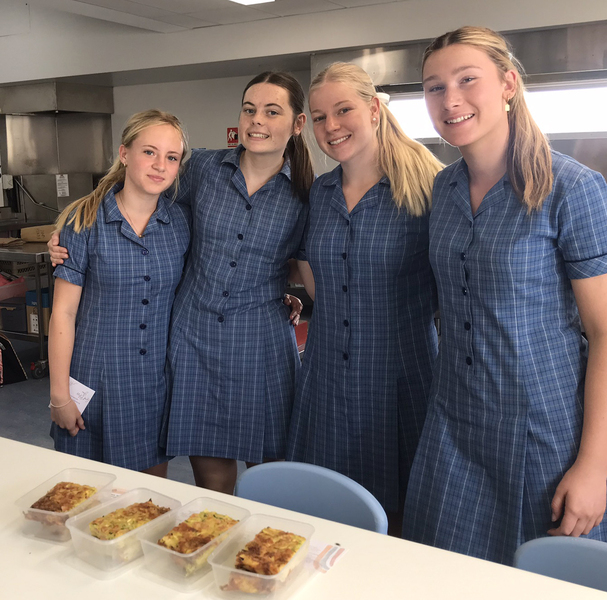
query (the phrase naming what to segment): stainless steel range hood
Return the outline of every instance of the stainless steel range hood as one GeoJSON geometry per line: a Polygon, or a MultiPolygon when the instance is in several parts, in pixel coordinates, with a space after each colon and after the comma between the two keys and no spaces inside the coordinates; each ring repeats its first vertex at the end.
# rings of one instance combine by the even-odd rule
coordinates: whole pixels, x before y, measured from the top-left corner
{"type": "Polygon", "coordinates": [[[0,112],[4,114],[16,114],[50,112],[71,112],[105,114],[113,114],[113,88],[61,82],[44,82],[39,83],[10,86],[0,88],[0,112]]]}

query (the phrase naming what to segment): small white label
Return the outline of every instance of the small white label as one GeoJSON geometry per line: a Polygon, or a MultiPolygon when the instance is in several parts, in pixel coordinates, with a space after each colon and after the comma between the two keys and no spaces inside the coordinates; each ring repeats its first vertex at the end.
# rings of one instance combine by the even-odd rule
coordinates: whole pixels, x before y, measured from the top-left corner
{"type": "Polygon", "coordinates": [[[2,189],[13,189],[13,177],[12,175],[2,174],[2,189]]]}
{"type": "Polygon", "coordinates": [[[69,197],[70,193],[69,192],[69,182],[67,174],[57,174],[56,179],[57,197],[69,197]]]}
{"type": "Polygon", "coordinates": [[[30,312],[30,330],[32,334],[38,334],[38,317],[37,313],[32,312],[31,314],[30,312]]]}

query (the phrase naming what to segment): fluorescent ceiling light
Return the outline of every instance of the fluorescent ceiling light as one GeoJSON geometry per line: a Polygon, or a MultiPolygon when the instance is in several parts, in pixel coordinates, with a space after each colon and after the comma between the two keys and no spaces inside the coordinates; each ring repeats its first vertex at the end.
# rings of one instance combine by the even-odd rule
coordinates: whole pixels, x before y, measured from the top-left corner
{"type": "Polygon", "coordinates": [[[251,5],[267,3],[276,1],[274,0],[230,0],[230,1],[243,5],[251,5]]]}
{"type": "MultiPolygon", "coordinates": [[[[574,87],[566,89],[536,89],[526,92],[526,100],[533,117],[542,131],[546,134],[599,133],[607,132],[607,86],[594,86],[590,87],[574,87]]],[[[391,110],[407,134],[414,139],[434,139],[438,137],[428,116],[423,97],[417,95],[392,99],[389,104],[391,110]]]]}

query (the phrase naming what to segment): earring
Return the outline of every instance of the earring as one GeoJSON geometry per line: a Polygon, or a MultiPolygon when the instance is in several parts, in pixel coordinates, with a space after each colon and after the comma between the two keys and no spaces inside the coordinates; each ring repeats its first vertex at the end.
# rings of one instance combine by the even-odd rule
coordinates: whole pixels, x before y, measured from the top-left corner
{"type": "Polygon", "coordinates": [[[509,99],[506,101],[505,108],[505,112],[510,112],[510,105],[509,103],[511,99],[509,99]]]}
{"type": "Polygon", "coordinates": [[[375,118],[374,116],[372,119],[373,122],[376,122],[377,120],[376,116],[375,118]]]}

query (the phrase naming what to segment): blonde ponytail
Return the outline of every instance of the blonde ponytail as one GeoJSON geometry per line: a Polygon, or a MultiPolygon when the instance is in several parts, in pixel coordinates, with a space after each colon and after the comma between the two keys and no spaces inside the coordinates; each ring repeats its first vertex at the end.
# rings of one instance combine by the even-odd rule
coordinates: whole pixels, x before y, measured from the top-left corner
{"type": "MultiPolygon", "coordinates": [[[[389,109],[381,103],[377,132],[379,152],[378,165],[382,173],[386,175],[390,182],[392,196],[395,203],[399,208],[404,207],[410,215],[421,216],[431,208],[431,193],[435,176],[443,167],[442,163],[426,148],[406,135],[389,109]]],[[[310,92],[328,81],[348,84],[369,106],[377,94],[371,79],[365,71],[356,65],[349,63],[337,62],[332,64],[316,76],[310,85],[310,92]]]]}
{"type": "MultiPolygon", "coordinates": [[[[73,202],[65,208],[59,216],[56,222],[57,229],[61,230],[66,224],[73,224],[74,232],[79,233],[84,229],[92,227],[95,223],[99,207],[103,199],[107,194],[117,183],[121,183],[125,181],[126,167],[117,156],[108,172],[101,180],[93,192],[73,202]]],[[[182,161],[187,151],[188,145],[187,136],[179,119],[173,115],[156,109],[152,109],[134,114],[127,122],[121,136],[121,144],[129,148],[140,133],[148,127],[168,124],[175,128],[181,136],[183,147],[182,161]]],[[[175,185],[177,188],[179,179],[178,175],[175,185]]]]}

